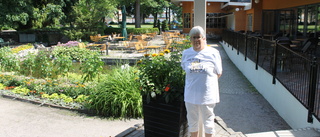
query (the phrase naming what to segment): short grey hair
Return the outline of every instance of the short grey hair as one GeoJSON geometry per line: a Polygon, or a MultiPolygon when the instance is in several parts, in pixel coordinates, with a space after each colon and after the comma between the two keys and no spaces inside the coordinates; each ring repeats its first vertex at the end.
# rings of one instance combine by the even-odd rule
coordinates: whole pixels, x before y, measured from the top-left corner
{"type": "Polygon", "coordinates": [[[204,30],[201,26],[196,26],[194,27],[190,30],[189,35],[191,37],[195,35],[199,35],[199,34],[204,38],[206,38],[206,34],[204,30]]]}

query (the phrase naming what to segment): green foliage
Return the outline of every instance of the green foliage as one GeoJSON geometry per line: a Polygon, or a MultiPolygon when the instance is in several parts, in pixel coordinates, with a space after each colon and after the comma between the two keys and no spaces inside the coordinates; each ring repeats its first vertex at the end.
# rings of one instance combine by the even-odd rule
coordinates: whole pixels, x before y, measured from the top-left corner
{"type": "Polygon", "coordinates": [[[105,116],[112,117],[128,118],[133,117],[133,118],[142,117],[142,99],[140,94],[139,85],[138,81],[136,80],[138,76],[137,73],[137,69],[133,67],[125,67],[121,68],[120,67],[113,69],[111,73],[107,75],[102,76],[102,80],[99,83],[96,88],[97,89],[89,98],[90,102],[89,104],[91,109],[96,110],[98,114],[105,116]]]}
{"type": "Polygon", "coordinates": [[[169,29],[168,21],[166,20],[164,20],[161,25],[162,25],[162,31],[168,31],[169,29]]]}
{"type": "Polygon", "coordinates": [[[10,48],[11,47],[2,47],[4,48],[0,48],[0,68],[5,71],[19,71],[20,69],[18,57],[14,55],[10,48]]]}
{"type": "Polygon", "coordinates": [[[34,19],[32,20],[33,26],[33,28],[37,28],[52,27],[57,27],[59,26],[61,21],[65,18],[65,15],[62,9],[62,6],[60,5],[56,5],[52,3],[48,3],[47,5],[43,5],[43,7],[34,7],[33,10],[33,15],[34,19]]]}
{"type": "MultiPolygon", "coordinates": [[[[127,28],[127,32],[128,34],[132,33],[133,34],[138,34],[136,35],[141,34],[150,33],[157,32],[157,33],[160,31],[156,28],[127,28]]],[[[106,34],[116,33],[120,33],[122,32],[121,28],[106,28],[105,31],[106,34]]]]}
{"type": "Polygon", "coordinates": [[[33,17],[29,16],[32,15],[32,7],[31,5],[32,1],[30,0],[23,0],[25,1],[19,0],[9,0],[11,1],[2,0],[0,6],[1,11],[0,14],[0,19],[1,25],[5,26],[3,27],[15,28],[19,28],[20,25],[27,25],[28,21],[33,17]]]}
{"type": "Polygon", "coordinates": [[[101,59],[99,55],[100,54],[96,52],[91,54],[90,54],[83,63],[82,63],[80,68],[83,74],[83,82],[90,81],[94,80],[92,79],[99,75],[103,68],[104,63],[101,59]]]}
{"type": "Polygon", "coordinates": [[[5,87],[5,85],[1,83],[0,84],[0,90],[3,90],[5,87]]]}
{"type": "Polygon", "coordinates": [[[173,52],[169,54],[167,49],[166,51],[168,54],[161,55],[163,54],[156,55],[158,54],[152,54],[152,56],[147,55],[139,62],[140,78],[140,84],[143,97],[146,96],[148,102],[152,98],[158,98],[157,96],[164,98],[167,103],[177,100],[183,100],[184,84],[184,77],[185,73],[182,69],[180,65],[181,55],[179,52],[173,52]]]}
{"type": "Polygon", "coordinates": [[[51,55],[50,52],[46,51],[40,51],[38,55],[37,53],[37,58],[36,56],[34,63],[35,61],[35,67],[37,71],[36,72],[33,76],[39,78],[48,78],[52,76],[53,72],[53,64],[51,60],[50,55],[51,55]]]}
{"type": "Polygon", "coordinates": [[[6,86],[8,87],[15,86],[13,87],[18,86],[22,85],[22,82],[15,77],[16,76],[8,75],[4,75],[0,74],[0,83],[1,83],[6,86]]]}
{"type": "Polygon", "coordinates": [[[66,46],[58,46],[52,51],[52,55],[56,58],[59,58],[68,57],[69,59],[77,61],[82,62],[90,56],[90,54],[94,53],[95,54],[94,52],[83,48],[79,48],[78,46],[70,46],[72,47],[66,46]]]}
{"type": "Polygon", "coordinates": [[[104,21],[104,17],[112,15],[116,10],[117,12],[116,5],[116,1],[112,0],[94,0],[96,1],[88,0],[79,0],[79,2],[74,5],[73,8],[73,16],[76,16],[74,25],[80,28],[90,28],[103,27],[105,26],[104,21]]]}
{"type": "Polygon", "coordinates": [[[21,86],[14,88],[11,92],[15,93],[16,94],[26,95],[31,91],[29,89],[21,86]]]}
{"type": "Polygon", "coordinates": [[[83,38],[84,36],[83,32],[77,29],[72,29],[68,30],[65,30],[61,32],[71,40],[78,40],[83,38]]]}
{"type": "Polygon", "coordinates": [[[32,53],[28,54],[28,56],[26,56],[24,60],[21,61],[21,70],[20,72],[22,75],[31,76],[33,75],[37,68],[36,67],[36,61],[35,63],[37,55],[35,54],[30,54],[32,53]]]}
{"type": "Polygon", "coordinates": [[[59,56],[55,61],[54,59],[54,65],[56,69],[55,72],[56,75],[62,74],[60,75],[65,76],[70,70],[72,66],[72,60],[70,58],[72,57],[65,55],[61,55],[63,56],[59,56]]]}

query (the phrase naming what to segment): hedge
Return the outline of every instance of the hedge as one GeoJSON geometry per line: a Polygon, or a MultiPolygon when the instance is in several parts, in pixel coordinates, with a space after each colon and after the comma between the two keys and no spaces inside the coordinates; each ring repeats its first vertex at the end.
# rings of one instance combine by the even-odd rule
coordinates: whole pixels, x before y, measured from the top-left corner
{"type": "MultiPolygon", "coordinates": [[[[159,29],[157,28],[127,28],[127,33],[129,34],[131,33],[137,35],[147,33],[159,32],[159,29]]],[[[105,34],[120,33],[122,33],[122,29],[120,28],[106,28],[104,32],[105,32],[105,34]]]]}

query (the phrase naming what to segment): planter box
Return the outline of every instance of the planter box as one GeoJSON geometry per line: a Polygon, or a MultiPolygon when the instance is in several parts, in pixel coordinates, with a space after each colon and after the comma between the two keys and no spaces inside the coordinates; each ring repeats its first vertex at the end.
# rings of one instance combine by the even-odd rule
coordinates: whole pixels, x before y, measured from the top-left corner
{"type": "Polygon", "coordinates": [[[186,111],[184,102],[176,102],[168,104],[167,104],[163,101],[154,101],[154,100],[148,103],[147,103],[145,99],[143,99],[143,108],[144,120],[145,136],[148,137],[185,137],[188,135],[187,126],[186,111]]]}

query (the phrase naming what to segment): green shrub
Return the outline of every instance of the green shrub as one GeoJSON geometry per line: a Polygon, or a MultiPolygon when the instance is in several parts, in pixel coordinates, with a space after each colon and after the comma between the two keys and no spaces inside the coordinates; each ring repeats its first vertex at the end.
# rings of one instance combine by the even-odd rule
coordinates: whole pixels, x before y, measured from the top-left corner
{"type": "Polygon", "coordinates": [[[37,58],[36,56],[34,63],[35,62],[34,70],[38,70],[34,72],[37,72],[32,76],[39,78],[50,78],[52,76],[53,72],[53,64],[50,57],[51,55],[51,53],[47,51],[41,51],[37,54],[37,58]]]}
{"type": "Polygon", "coordinates": [[[165,19],[162,23],[162,31],[168,31],[169,29],[168,21],[166,20],[165,19]]]}
{"type": "Polygon", "coordinates": [[[10,47],[2,47],[4,48],[0,48],[0,67],[2,70],[11,72],[12,71],[19,71],[20,69],[19,61],[17,56],[12,53],[14,52],[12,52],[10,47]]]}
{"type": "MultiPolygon", "coordinates": [[[[160,31],[156,28],[127,28],[127,33],[129,34],[131,34],[129,33],[138,35],[141,34],[150,33],[157,32],[157,33],[160,31]]],[[[118,33],[122,33],[122,32],[121,28],[106,28],[105,31],[106,34],[118,33]]]]}
{"type": "Polygon", "coordinates": [[[100,83],[96,86],[97,91],[88,97],[90,102],[88,107],[96,111],[100,115],[110,117],[131,118],[135,118],[142,117],[142,100],[139,89],[139,84],[137,80],[138,77],[137,72],[137,68],[132,67],[121,68],[119,67],[111,70],[113,72],[108,75],[104,75],[100,83]]]}

